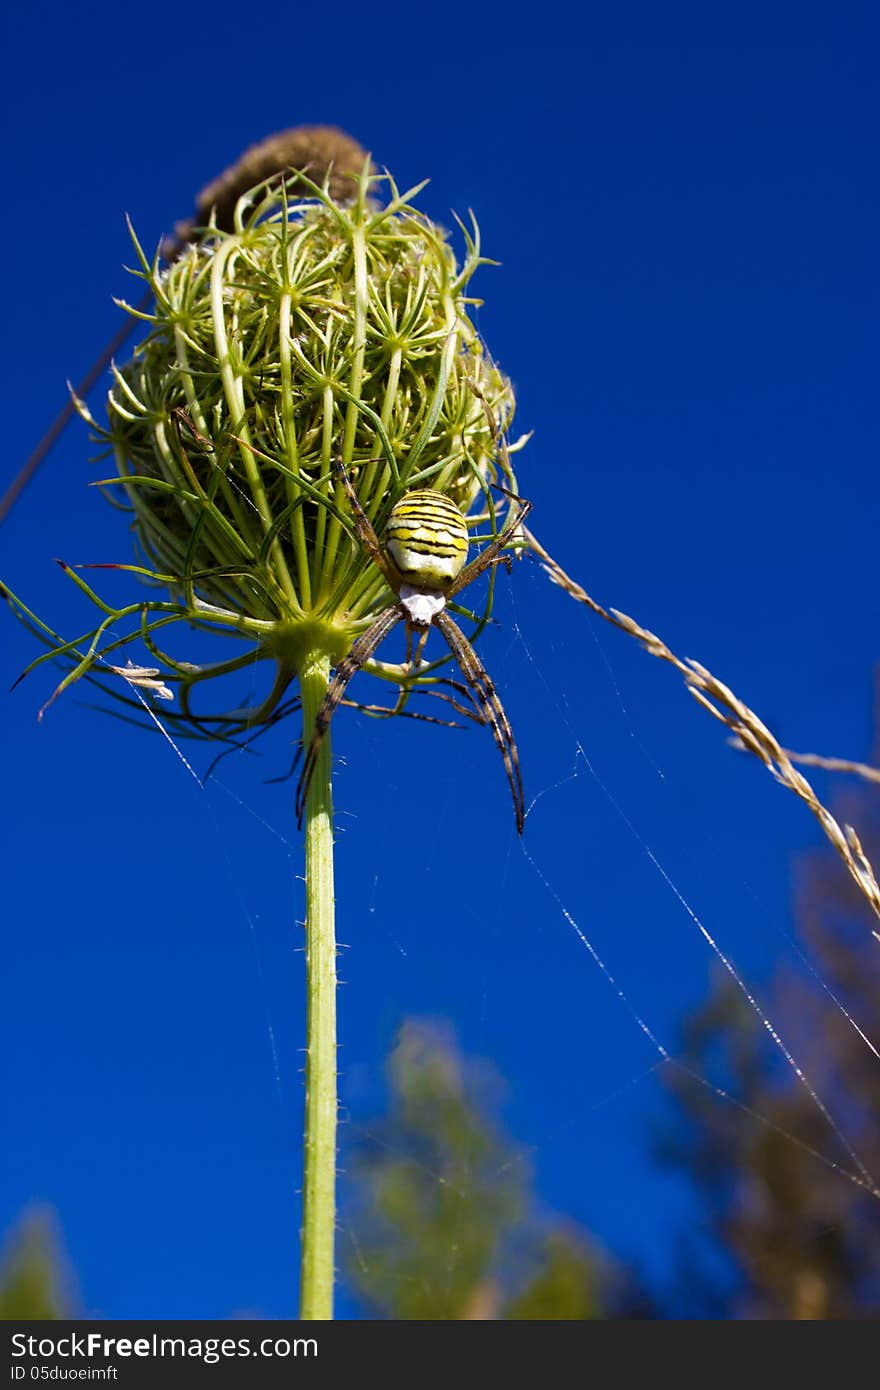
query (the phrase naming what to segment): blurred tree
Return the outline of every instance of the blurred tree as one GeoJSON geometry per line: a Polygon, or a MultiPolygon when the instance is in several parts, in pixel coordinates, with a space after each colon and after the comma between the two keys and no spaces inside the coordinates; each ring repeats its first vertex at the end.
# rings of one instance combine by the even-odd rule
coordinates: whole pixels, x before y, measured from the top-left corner
{"type": "Polygon", "coordinates": [[[493,1117],[499,1082],[488,1065],[461,1058],[449,1027],[408,1020],[388,1060],[389,1108],[387,1115],[364,1126],[346,1164],[349,1177],[344,1228],[348,1235],[347,1280],[369,1308],[392,1319],[589,1319],[598,1318],[623,1286],[583,1233],[570,1224],[539,1215],[526,1156],[501,1131],[493,1117]]]}
{"type": "MultiPolygon", "coordinates": [[[[778,1053],[768,1054],[766,1032],[726,974],[708,1003],[686,1023],[679,1059],[769,1122],[762,1125],[679,1071],[667,1073],[678,1111],[676,1124],[663,1136],[662,1153],[687,1171],[705,1202],[707,1230],[732,1263],[733,1279],[720,1275],[706,1246],[688,1250],[682,1284],[690,1303],[699,1298],[716,1313],[793,1319],[880,1318],[880,1200],[813,1155],[811,1149],[852,1172],[853,1163],[789,1068],[780,1069],[778,1053]]],[[[775,981],[770,1011],[797,1060],[831,1109],[868,1172],[880,1178],[880,1060],[844,1015],[835,998],[875,1044],[880,1034],[880,954],[862,898],[831,852],[821,848],[804,855],[795,872],[795,914],[800,936],[827,991],[809,975],[789,966],[775,981]]],[[[838,798],[838,818],[857,825],[868,857],[876,865],[880,857],[880,788],[866,783],[838,798]]],[[[880,731],[880,683],[878,679],[876,728],[880,731]]],[[[873,760],[880,759],[880,735],[873,760]]]]}
{"type": "Polygon", "coordinates": [[[523,1290],[508,1301],[501,1315],[506,1319],[527,1320],[585,1320],[600,1317],[602,1268],[595,1251],[585,1240],[582,1233],[566,1226],[559,1226],[548,1231],[536,1241],[538,1269],[523,1290]]]}
{"type": "Polygon", "coordinates": [[[8,1237],[0,1265],[0,1320],[62,1319],[74,1317],[74,1301],[71,1291],[67,1260],[52,1211],[40,1206],[27,1211],[8,1237]]]}

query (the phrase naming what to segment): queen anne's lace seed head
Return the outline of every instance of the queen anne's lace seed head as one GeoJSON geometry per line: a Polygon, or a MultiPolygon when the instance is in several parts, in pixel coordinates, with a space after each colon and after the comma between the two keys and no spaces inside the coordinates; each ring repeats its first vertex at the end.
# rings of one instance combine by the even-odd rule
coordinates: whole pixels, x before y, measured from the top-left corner
{"type": "Polygon", "coordinates": [[[340,456],[352,475],[366,512],[377,523],[412,485],[435,488],[467,513],[496,470],[497,439],[508,423],[514,406],[510,385],[487,357],[467,311],[466,285],[480,258],[473,238],[463,268],[458,267],[444,233],[392,190],[384,209],[370,198],[379,181],[364,172],[353,204],[336,203],[325,189],[308,200],[288,203],[277,190],[239,200],[235,233],[208,232],[156,278],[157,303],[150,331],[129,364],[119,371],[109,401],[110,435],[134,515],[136,534],[153,569],[175,577],[173,588],[262,620],[286,620],[311,612],[354,625],[376,598],[374,575],[364,591],[352,592],[352,550],[337,513],[340,492],[331,464],[340,456]]]}
{"type": "MultiPolygon", "coordinates": [[[[414,489],[444,497],[469,524],[481,519],[497,531],[492,488],[495,480],[516,491],[504,439],[514,411],[513,389],[485,351],[470,315],[469,280],[481,262],[478,233],[462,228],[466,255],[459,265],[446,233],[413,206],[415,190],[403,195],[365,159],[356,180],[346,168],[343,190],[329,168],[320,187],[301,172],[279,185],[278,176],[238,198],[229,230],[214,219],[167,264],[140,255],[141,273],[156,297],[145,337],[128,362],[115,369],[105,429],[80,408],[114,455],[119,475],[100,484],[130,507],[139,555],[136,570],[154,586],[146,599],[111,613],[113,624],[136,612],[149,659],[179,694],[182,723],[190,719],[189,695],[211,672],[170,654],[156,631],[182,622],[221,633],[231,629],[252,640],[252,659],[274,661],[277,675],[265,705],[237,719],[242,728],[276,715],[307,651],[323,650],[337,662],[390,597],[385,579],[358,542],[338,469],[347,470],[365,514],[381,536],[395,506],[414,489]]],[[[99,636],[63,683],[98,671],[103,645],[99,636]]],[[[83,590],[111,611],[72,569],[67,570],[83,590]]],[[[217,667],[224,674],[243,664],[236,656],[217,667]]]]}

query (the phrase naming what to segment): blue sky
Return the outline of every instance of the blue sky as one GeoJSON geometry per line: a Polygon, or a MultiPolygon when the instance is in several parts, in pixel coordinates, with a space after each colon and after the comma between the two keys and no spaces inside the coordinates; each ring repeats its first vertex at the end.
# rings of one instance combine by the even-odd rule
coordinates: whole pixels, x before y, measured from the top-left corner
{"type": "MultiPolygon", "coordinates": [[[[602,602],[627,611],[725,680],[791,745],[860,759],[869,753],[871,669],[877,658],[876,17],[870,6],[542,6],[530,15],[490,5],[445,16],[410,6],[271,12],[261,21],[226,1],[163,18],[116,6],[11,5],[6,83],[5,476],[10,478],[119,319],[111,296],[131,294],[125,212],[149,246],[190,210],[195,191],[263,134],[305,121],[346,127],[406,186],[430,175],[421,206],[440,221],[473,207],[497,269],[481,270],[479,328],[518,389],[518,424],[536,432],[518,467],[537,536],[602,602]]],[[[636,1009],[666,1045],[710,984],[712,957],[653,861],[657,860],[759,993],[790,949],[792,860],[820,836],[808,813],[726,742],[669,671],[577,608],[527,563],[497,585],[496,624],[481,645],[516,731],[532,813],[519,846],[500,761],[488,733],[338,720],[339,901],[344,1115],[354,1130],[382,1105],[382,1060],[404,1016],[449,1017],[466,1052],[490,1058],[507,1080],[506,1125],[531,1152],[542,1197],[663,1284],[695,1215],[689,1193],[652,1161],[649,1130],[662,1104],[655,1052],[566,922],[560,901],[590,937],[636,1009]]],[[[56,1206],[89,1308],[111,1317],[223,1317],[241,1309],[294,1313],[303,1007],[299,849],[290,787],[263,784],[285,764],[295,730],[282,730],[260,758],[231,758],[202,792],[166,743],[109,721],[72,692],[36,721],[52,682],[44,671],[5,698],[5,1113],[12,1123],[0,1185],[0,1229],[34,1199],[56,1206]]],[[[0,575],[63,632],[86,627],[83,602],[51,561],[128,559],[126,523],[91,490],[86,431],[74,425],[0,532],[0,575]]],[[[1,646],[7,685],[34,653],[29,637],[7,619],[1,646]]]]}

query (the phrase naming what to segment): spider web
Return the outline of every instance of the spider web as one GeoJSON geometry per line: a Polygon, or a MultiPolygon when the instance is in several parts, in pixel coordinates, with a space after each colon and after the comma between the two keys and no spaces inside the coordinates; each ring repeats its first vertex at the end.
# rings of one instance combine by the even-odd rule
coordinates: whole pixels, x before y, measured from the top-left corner
{"type": "MultiPolygon", "coordinates": [[[[467,1045],[487,1055],[510,1054],[504,1069],[518,1094],[534,1082],[518,1083],[502,997],[511,973],[529,976],[531,990],[552,994],[560,978],[548,959],[566,955],[558,940],[546,951],[546,940],[560,928],[578,943],[584,968],[570,970],[566,993],[589,994],[597,1034],[581,1049],[571,1009],[561,1008],[546,1050],[557,1066],[561,1052],[569,1068],[550,1090],[575,1094],[568,1107],[581,1118],[604,1117],[597,1142],[619,1158],[621,1106],[635,1097],[642,1116],[646,1081],[665,1069],[681,1071],[738,1114],[743,1125],[771,1129],[846,1183],[880,1197],[874,1176],[847,1131],[846,1096],[829,1103],[761,999],[776,948],[783,944],[876,1059],[880,1053],[801,948],[777,903],[768,904],[730,862],[748,851],[731,847],[699,821],[688,826],[688,854],[672,868],[662,820],[681,795],[681,779],[655,754],[657,726],[643,720],[642,672],[616,653],[613,661],[595,633],[581,639],[591,653],[594,683],[586,708],[555,633],[547,636],[533,619],[544,600],[536,568],[522,564],[506,587],[504,624],[491,632],[481,651],[496,673],[533,787],[524,841],[511,834],[502,778],[487,730],[461,735],[361,720],[338,729],[337,809],[340,891],[355,898],[357,910],[341,908],[341,1007],[344,1021],[354,988],[368,991],[392,970],[383,1015],[386,1047],[400,1019],[413,1014],[453,1016],[467,1045]],[[709,988],[708,960],[723,968],[827,1129],[828,1152],[786,1129],[677,1057],[677,1017],[709,988]],[[612,838],[635,884],[594,880],[584,873],[583,837],[612,838]],[[352,807],[369,805],[369,783],[384,776],[405,812],[393,840],[352,807]],[[526,878],[540,890],[539,959],[520,924],[507,930],[526,878]],[[455,884],[459,865],[476,858],[478,875],[490,881],[485,900],[455,884]],[[661,929],[645,932],[644,924],[665,897],[661,929]],[[763,944],[758,952],[742,932],[757,919],[763,944]],[[462,781],[474,815],[462,826],[462,781]],[[475,777],[462,772],[462,758],[480,765],[475,777]],[[489,952],[466,947],[488,933],[489,952]],[[484,843],[475,849],[471,838],[479,822],[484,843]],[[670,972],[687,975],[684,994],[670,972]],[[596,981],[608,998],[597,1008],[596,981]],[[645,898],[642,869],[654,886],[645,898]],[[724,885],[725,905],[719,911],[718,882],[724,885]],[[358,843],[348,864],[353,826],[358,843]],[[586,751],[601,742],[601,757],[586,751]]],[[[299,863],[299,841],[264,813],[269,798],[254,786],[246,750],[237,750],[204,783],[155,711],[137,692],[187,773],[197,781],[224,848],[225,869],[251,937],[265,1008],[269,1063],[294,1154],[301,1097],[290,1070],[291,1033],[302,1032],[299,1005],[278,1005],[267,986],[257,922],[278,909],[275,903],[252,908],[255,892],[229,848],[229,816],[249,819],[288,873],[299,863]],[[281,1057],[277,1037],[279,1007],[288,1017],[281,1057]]],[[[357,1116],[381,1104],[380,1061],[355,1040],[343,1021],[343,1047],[355,1056],[341,1074],[343,1145],[356,1136],[381,1145],[384,1137],[357,1116]]],[[[538,1161],[565,1143],[569,1122],[539,1125],[538,1161]]],[[[711,802],[726,794],[718,767],[734,756],[722,746],[701,780],[711,802]]],[[[370,1263],[350,1222],[342,1234],[366,1278],[370,1263]]],[[[450,1238],[448,1277],[453,1280],[459,1242],[450,1238]]],[[[628,1191],[635,1201],[642,1174],[636,1164],[628,1191]]],[[[278,739],[262,766],[277,756],[278,739]]]]}
{"type": "MultiPolygon", "coordinates": [[[[659,1174],[646,1149],[664,1075],[685,1065],[678,1055],[680,1020],[710,994],[713,965],[729,973],[782,1069],[794,1077],[824,1127],[825,1143],[785,1130],[785,1140],[841,1182],[877,1194],[847,1102],[803,1060],[803,1047],[766,1001],[779,959],[793,959],[876,1060],[876,1044],[830,988],[791,930],[785,857],[810,838],[800,810],[723,742],[660,667],[606,634],[547,585],[538,567],[525,561],[497,583],[496,619],[480,641],[480,654],[499,689],[519,744],[528,808],[525,837],[518,841],[501,762],[488,729],[449,730],[341,710],[334,724],[340,972],[342,1152],[354,1141],[389,1142],[372,1120],[384,1107],[383,1061],[406,1017],[452,1019],[463,1055],[490,1058],[507,1083],[506,1126],[530,1151],[506,1162],[536,1170],[538,1190],[549,1207],[578,1221],[612,1250],[632,1250],[656,1271],[690,1209],[679,1182],[659,1174]],[[631,1213],[641,1208],[653,1212],[646,1240],[631,1213]],[[769,820],[781,828],[763,843],[769,820]]],[[[274,1118],[259,1121],[282,1179],[277,1194],[279,1267],[291,1268],[297,1221],[289,1190],[298,1183],[303,1033],[301,842],[293,824],[293,781],[266,786],[288,767],[299,730],[296,715],[251,748],[233,750],[218,767],[174,738],[157,707],[132,686],[156,730],[153,741],[124,734],[131,781],[147,785],[161,827],[185,822],[184,840],[215,847],[208,866],[202,848],[185,864],[188,878],[211,878],[204,891],[217,920],[216,957],[237,959],[242,989],[232,1003],[239,1040],[250,1032],[274,1118]],[[243,924],[246,960],[236,955],[235,924],[243,924]]],[[[709,1094],[753,1132],[775,1125],[713,1075],[698,1077],[709,1094]]],[[[371,1258],[343,1207],[340,1249],[369,1279],[371,1258]]],[[[258,671],[236,677],[233,706],[258,700],[258,671]]],[[[450,1234],[444,1278],[453,1283],[468,1232],[450,1234]]],[[[384,697],[374,679],[359,674],[350,694],[367,703],[384,697]]],[[[251,1300],[281,1314],[291,1312],[293,1292],[251,1300]]],[[[82,736],[103,741],[105,724],[88,712],[82,736]]],[[[360,1311],[341,1293],[343,1312],[360,1311]]],[[[431,1171],[439,1191],[446,1175],[431,1171]]]]}

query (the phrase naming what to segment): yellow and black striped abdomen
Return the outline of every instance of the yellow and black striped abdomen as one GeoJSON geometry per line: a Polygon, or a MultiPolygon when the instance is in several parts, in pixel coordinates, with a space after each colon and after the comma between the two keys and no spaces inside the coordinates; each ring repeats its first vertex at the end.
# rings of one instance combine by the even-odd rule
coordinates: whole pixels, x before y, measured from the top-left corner
{"type": "Polygon", "coordinates": [[[415,586],[443,592],[463,569],[467,556],[469,543],[467,528],[462,514],[451,499],[431,489],[409,491],[392,509],[384,534],[385,546],[398,570],[407,582],[415,586]]]}

